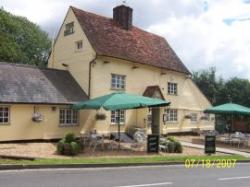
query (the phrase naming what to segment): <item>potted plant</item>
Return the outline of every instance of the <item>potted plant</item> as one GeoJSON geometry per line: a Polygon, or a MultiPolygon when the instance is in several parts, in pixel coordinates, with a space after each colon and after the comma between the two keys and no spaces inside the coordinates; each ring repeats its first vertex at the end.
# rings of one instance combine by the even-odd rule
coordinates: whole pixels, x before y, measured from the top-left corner
{"type": "Polygon", "coordinates": [[[186,114],[184,118],[187,119],[191,119],[192,116],[189,114],[187,116],[186,114]]]}
{"type": "Polygon", "coordinates": [[[103,113],[97,113],[96,116],[96,120],[105,120],[106,119],[106,115],[103,113]]]}

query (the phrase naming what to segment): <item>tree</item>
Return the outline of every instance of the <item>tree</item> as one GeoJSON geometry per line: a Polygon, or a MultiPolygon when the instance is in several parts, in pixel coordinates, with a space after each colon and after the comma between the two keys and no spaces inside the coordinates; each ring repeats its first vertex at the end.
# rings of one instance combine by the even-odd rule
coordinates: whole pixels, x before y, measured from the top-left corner
{"type": "Polygon", "coordinates": [[[218,105],[230,102],[232,102],[246,106],[250,106],[250,84],[249,80],[245,79],[242,79],[235,77],[225,81],[221,77],[217,77],[216,74],[216,69],[213,67],[209,68],[209,69],[196,72],[193,73],[193,80],[197,85],[203,93],[213,105],[218,105]]]}
{"type": "Polygon", "coordinates": [[[226,92],[229,96],[232,102],[243,105],[248,106],[250,106],[250,84],[249,80],[245,79],[242,79],[235,77],[233,78],[232,78],[225,83],[225,94],[226,92]]]}
{"type": "Polygon", "coordinates": [[[51,45],[51,42],[48,37],[48,34],[43,31],[35,24],[27,20],[25,17],[15,16],[9,13],[2,9],[0,9],[0,61],[4,61],[13,63],[17,63],[30,64],[40,66],[46,66],[49,53],[51,45]]]}
{"type": "Polygon", "coordinates": [[[216,71],[215,67],[211,67],[207,70],[204,70],[196,72],[193,72],[192,80],[193,78],[193,80],[197,85],[203,93],[208,99],[212,104],[214,104],[218,103],[219,92],[223,89],[224,82],[223,79],[221,79],[217,80],[216,75],[216,71]]]}

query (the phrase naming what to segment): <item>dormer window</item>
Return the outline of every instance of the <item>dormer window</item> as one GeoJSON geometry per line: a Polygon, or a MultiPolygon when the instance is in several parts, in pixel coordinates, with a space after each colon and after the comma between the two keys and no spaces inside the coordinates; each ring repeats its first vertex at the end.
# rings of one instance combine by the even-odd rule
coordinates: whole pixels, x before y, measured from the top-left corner
{"type": "Polygon", "coordinates": [[[65,36],[75,33],[74,32],[74,22],[71,22],[65,25],[64,37],[65,36]]]}

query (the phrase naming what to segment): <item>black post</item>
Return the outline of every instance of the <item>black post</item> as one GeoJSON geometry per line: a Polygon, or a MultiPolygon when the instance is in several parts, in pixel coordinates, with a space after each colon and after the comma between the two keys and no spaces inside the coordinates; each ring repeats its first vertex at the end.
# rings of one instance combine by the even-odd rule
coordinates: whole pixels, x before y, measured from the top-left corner
{"type": "Polygon", "coordinates": [[[120,110],[117,110],[118,116],[118,150],[120,150],[120,110]]]}
{"type": "Polygon", "coordinates": [[[232,113],[231,118],[231,122],[230,129],[230,133],[231,135],[233,125],[233,121],[234,115],[232,113]]]}

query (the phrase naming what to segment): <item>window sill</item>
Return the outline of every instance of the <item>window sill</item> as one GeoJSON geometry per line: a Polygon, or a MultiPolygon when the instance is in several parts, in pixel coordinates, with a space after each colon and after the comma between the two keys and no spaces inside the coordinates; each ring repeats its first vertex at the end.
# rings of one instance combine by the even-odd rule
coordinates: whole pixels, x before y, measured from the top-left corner
{"type": "Polygon", "coordinates": [[[79,126],[79,124],[59,124],[59,127],[75,127],[79,126]]]}
{"type": "Polygon", "coordinates": [[[125,91],[125,89],[123,88],[110,88],[110,90],[119,91],[125,91]]]}
{"type": "MultiPolygon", "coordinates": [[[[111,123],[110,126],[118,126],[118,123],[111,123]]],[[[120,123],[120,126],[124,126],[126,124],[124,123],[120,123]]]]}
{"type": "Polygon", "coordinates": [[[166,95],[173,96],[178,96],[178,94],[169,94],[169,93],[166,95]]]}
{"type": "Polygon", "coordinates": [[[9,123],[0,123],[0,127],[3,126],[9,126],[11,124],[9,123]]]}
{"type": "Polygon", "coordinates": [[[74,34],[74,30],[73,32],[69,32],[65,31],[64,34],[64,36],[68,36],[74,34]]]}
{"type": "Polygon", "coordinates": [[[83,49],[75,49],[75,53],[79,53],[83,52],[83,49]]]}
{"type": "Polygon", "coordinates": [[[163,123],[167,124],[166,125],[170,124],[175,125],[179,123],[178,121],[168,121],[163,123]]]}

